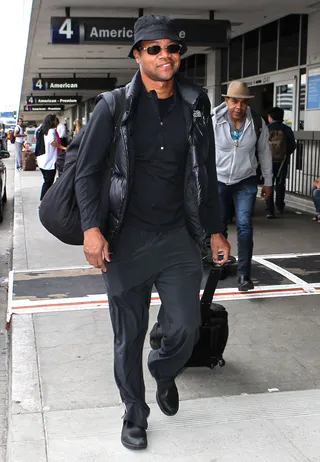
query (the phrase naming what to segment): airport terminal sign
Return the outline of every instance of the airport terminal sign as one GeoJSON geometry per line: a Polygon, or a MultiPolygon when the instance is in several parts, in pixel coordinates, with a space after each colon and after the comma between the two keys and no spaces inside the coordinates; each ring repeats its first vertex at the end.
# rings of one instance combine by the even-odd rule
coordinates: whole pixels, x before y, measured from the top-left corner
{"type": "Polygon", "coordinates": [[[29,105],[40,105],[44,106],[49,105],[59,105],[63,104],[74,105],[82,101],[82,96],[35,96],[31,95],[26,97],[26,104],[29,105]]]}
{"type": "Polygon", "coordinates": [[[320,108],[320,67],[317,68],[309,69],[308,75],[307,88],[307,103],[306,108],[309,110],[314,109],[319,110],[320,108]]]}
{"type": "MultiPolygon", "coordinates": [[[[73,18],[53,17],[51,20],[51,34],[52,44],[71,44],[90,43],[129,44],[133,43],[134,27],[137,18],[73,18]]],[[[223,20],[176,19],[175,18],[176,27],[179,32],[180,38],[186,41],[189,46],[210,46],[214,48],[224,47],[228,45],[230,38],[231,25],[229,21],[223,20]]]]}
{"type": "Polygon", "coordinates": [[[24,107],[24,111],[27,112],[57,112],[64,111],[64,105],[39,106],[29,105],[25,105],[24,107]]]}
{"type": "Polygon", "coordinates": [[[32,78],[32,87],[33,91],[60,90],[74,90],[78,91],[83,90],[112,90],[115,88],[116,80],[115,78],[32,78]]]}

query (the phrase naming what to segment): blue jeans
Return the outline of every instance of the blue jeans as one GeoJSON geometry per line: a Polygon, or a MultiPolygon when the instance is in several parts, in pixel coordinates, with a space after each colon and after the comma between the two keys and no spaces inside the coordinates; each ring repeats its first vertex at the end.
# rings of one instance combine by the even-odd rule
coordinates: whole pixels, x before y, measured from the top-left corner
{"type": "Polygon", "coordinates": [[[316,211],[316,214],[319,215],[320,215],[320,189],[318,189],[315,187],[313,187],[313,189],[312,196],[316,211]]]}
{"type": "Polygon", "coordinates": [[[275,203],[277,210],[281,212],[284,210],[285,204],[284,200],[285,198],[285,185],[288,167],[288,162],[285,162],[282,167],[280,172],[281,163],[273,163],[273,186],[272,195],[266,201],[266,213],[269,214],[274,215],[275,210],[274,209],[274,191],[276,195],[275,203]]]}
{"type": "Polygon", "coordinates": [[[221,210],[221,216],[224,227],[224,234],[227,238],[228,230],[228,221],[231,204],[233,199],[235,208],[237,228],[238,258],[238,275],[242,274],[248,277],[251,277],[251,262],[253,250],[253,235],[252,218],[257,192],[257,177],[251,177],[233,185],[227,185],[218,181],[219,194],[221,210]]]}
{"type": "Polygon", "coordinates": [[[24,143],[20,143],[16,141],[15,144],[15,150],[16,154],[15,159],[16,169],[20,169],[22,166],[22,144],[24,143]]]}

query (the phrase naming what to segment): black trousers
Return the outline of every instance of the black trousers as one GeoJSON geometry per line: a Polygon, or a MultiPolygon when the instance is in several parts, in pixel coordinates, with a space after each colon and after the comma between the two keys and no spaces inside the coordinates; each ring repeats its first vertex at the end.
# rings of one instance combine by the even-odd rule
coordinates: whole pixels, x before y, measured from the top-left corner
{"type": "Polygon", "coordinates": [[[48,170],[40,169],[42,173],[44,181],[44,182],[42,186],[40,197],[40,201],[42,200],[46,193],[52,185],[54,182],[55,177],[56,173],[56,170],[48,170]]]}
{"type": "Polygon", "coordinates": [[[155,285],[162,303],[161,322],[164,332],[164,338],[160,350],[151,350],[149,354],[148,365],[151,374],[157,381],[168,382],[176,377],[191,355],[194,345],[198,338],[198,331],[200,324],[200,307],[199,294],[202,275],[202,264],[199,248],[185,228],[163,233],[149,232],[125,226],[121,233],[115,251],[111,256],[111,263],[107,264],[107,272],[103,274],[107,289],[110,313],[114,334],[114,366],[115,380],[126,408],[125,419],[146,428],[149,409],[145,401],[145,389],[142,364],[142,353],[149,320],[149,307],[153,285],[155,285]]]}
{"type": "Polygon", "coordinates": [[[282,212],[285,207],[286,178],[289,164],[286,160],[283,164],[273,162],[273,186],[272,195],[267,198],[266,203],[266,213],[273,215],[275,212],[275,204],[278,211],[282,212]],[[274,199],[274,193],[276,193],[276,197],[274,199]]]}

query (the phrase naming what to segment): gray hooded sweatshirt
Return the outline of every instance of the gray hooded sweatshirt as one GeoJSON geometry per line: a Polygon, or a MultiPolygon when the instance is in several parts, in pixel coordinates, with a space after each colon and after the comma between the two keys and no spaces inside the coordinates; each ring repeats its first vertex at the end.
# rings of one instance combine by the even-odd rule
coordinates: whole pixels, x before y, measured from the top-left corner
{"type": "MultiPolygon", "coordinates": [[[[245,126],[242,134],[236,146],[231,136],[229,123],[226,117],[227,109],[226,102],[213,109],[212,119],[215,136],[216,160],[216,164],[218,181],[228,185],[236,184],[243,180],[256,175],[257,161],[255,152],[257,138],[250,108],[247,108],[245,126]]],[[[265,186],[272,186],[273,182],[272,163],[272,156],[269,145],[269,131],[264,121],[262,119],[262,129],[257,146],[258,155],[265,186]]]]}

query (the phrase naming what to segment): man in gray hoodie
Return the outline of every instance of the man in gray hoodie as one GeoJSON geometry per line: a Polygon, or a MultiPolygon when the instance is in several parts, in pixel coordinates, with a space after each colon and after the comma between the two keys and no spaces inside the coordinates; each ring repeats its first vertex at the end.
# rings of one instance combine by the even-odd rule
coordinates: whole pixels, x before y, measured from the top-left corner
{"type": "Polygon", "coordinates": [[[233,200],[234,203],[237,223],[238,257],[238,291],[246,291],[254,289],[254,285],[251,279],[251,263],[253,248],[252,216],[257,193],[257,168],[259,160],[264,182],[261,193],[262,199],[267,199],[272,193],[272,157],[269,145],[269,131],[264,121],[253,114],[248,105],[249,99],[253,98],[246,84],[242,82],[234,81],[229,85],[224,103],[213,110],[213,125],[215,134],[216,162],[222,219],[224,226],[224,235],[227,236],[229,212],[233,200]]]}

